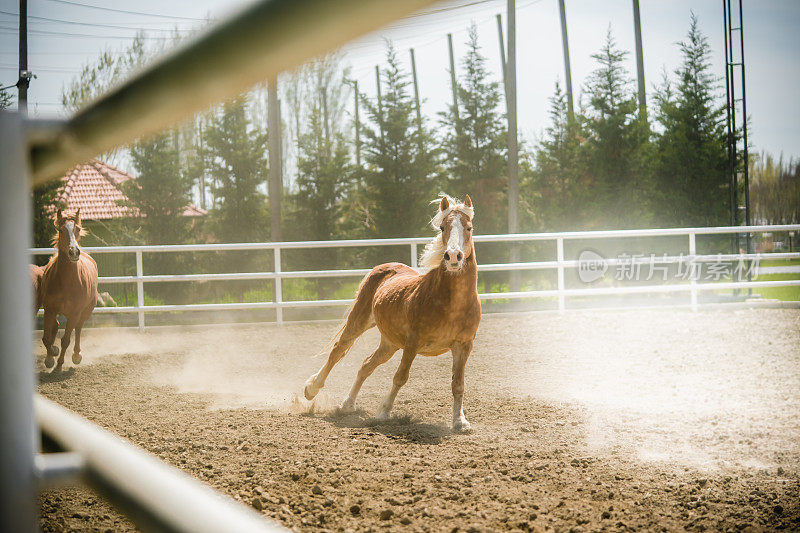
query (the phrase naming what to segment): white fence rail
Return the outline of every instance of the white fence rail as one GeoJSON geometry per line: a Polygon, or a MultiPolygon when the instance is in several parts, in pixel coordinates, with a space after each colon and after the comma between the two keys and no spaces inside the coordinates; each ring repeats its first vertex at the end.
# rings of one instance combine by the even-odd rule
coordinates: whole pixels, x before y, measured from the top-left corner
{"type": "MultiPolygon", "coordinates": [[[[136,276],[105,276],[100,278],[100,284],[135,283],[137,288],[137,306],[101,307],[95,310],[101,313],[137,313],[139,329],[145,329],[145,313],[184,311],[210,311],[260,309],[275,309],[278,323],[283,323],[283,310],[289,308],[343,306],[351,303],[353,299],[287,301],[283,299],[282,280],[302,278],[359,277],[366,275],[370,269],[344,269],[285,271],[281,264],[281,250],[356,247],[409,246],[409,265],[417,267],[418,250],[431,238],[395,238],[391,239],[365,239],[291,242],[89,247],[83,249],[91,254],[135,254],[136,276]],[[144,305],[144,283],[218,281],[232,280],[275,280],[274,301],[260,302],[144,305]],[[266,272],[147,275],[144,268],[143,253],[158,253],[249,251],[273,250],[275,270],[266,272]]],[[[565,311],[567,297],[689,292],[691,308],[697,309],[699,292],[706,291],[768,287],[799,286],[800,280],[736,281],[700,283],[694,278],[685,283],[603,287],[566,288],[565,270],[580,268],[581,261],[564,259],[564,241],[680,236],[687,237],[685,255],[632,257],[628,260],[606,259],[606,264],[613,267],[625,261],[634,266],[654,262],[664,265],[684,263],[703,263],[725,261],[746,261],[776,259],[800,259],[800,252],[716,254],[697,255],[697,235],[754,234],[765,232],[800,232],[799,225],[789,225],[623,230],[474,236],[475,243],[502,243],[509,244],[542,241],[556,242],[556,260],[489,264],[479,264],[479,272],[527,270],[555,270],[557,274],[557,288],[549,290],[481,293],[481,300],[557,297],[559,311],[565,311]]],[[[32,249],[31,254],[51,254],[51,248],[32,249]]],[[[787,273],[795,272],[794,267],[788,267],[787,273]]]]}

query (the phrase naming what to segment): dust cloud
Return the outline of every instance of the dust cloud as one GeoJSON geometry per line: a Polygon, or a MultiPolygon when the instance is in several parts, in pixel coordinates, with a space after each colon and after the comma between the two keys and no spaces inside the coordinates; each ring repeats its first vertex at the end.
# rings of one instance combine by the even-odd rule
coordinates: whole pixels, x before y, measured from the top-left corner
{"type": "MultiPolygon", "coordinates": [[[[783,440],[791,453],[799,451],[800,439],[793,417],[800,411],[800,321],[798,312],[755,310],[690,312],[662,311],[535,313],[510,316],[484,316],[467,369],[465,405],[468,411],[471,397],[533,400],[576,407],[582,412],[586,452],[601,455],[623,450],[645,462],[670,462],[704,468],[750,464],[769,465],[775,459],[760,451],[758,441],[783,440]]],[[[333,410],[346,394],[362,361],[379,343],[376,329],[369,330],[332,372],[318,399],[309,404],[302,397],[303,382],[322,365],[326,356],[318,356],[338,330],[337,321],[313,324],[200,326],[177,328],[153,328],[142,334],[135,330],[85,329],[82,365],[90,365],[125,354],[140,354],[160,361],[136,379],[200,397],[209,409],[271,409],[289,413],[315,413],[333,410]]],[[[435,358],[417,357],[408,386],[400,394],[399,401],[422,394],[446,405],[450,400],[450,355],[435,358]]],[[[399,357],[377,369],[363,390],[382,397],[388,390],[399,357]]],[[[376,406],[364,406],[370,413],[376,406]]]]}

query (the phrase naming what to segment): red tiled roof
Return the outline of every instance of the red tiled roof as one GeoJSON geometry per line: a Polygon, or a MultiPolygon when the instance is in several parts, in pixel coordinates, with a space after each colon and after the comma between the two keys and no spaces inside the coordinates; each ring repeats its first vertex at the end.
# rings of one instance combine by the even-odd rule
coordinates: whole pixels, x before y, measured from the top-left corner
{"type": "MultiPolygon", "coordinates": [[[[62,178],[63,186],[57,197],[57,201],[62,202],[66,207],[66,211],[73,212],[80,207],[82,220],[105,220],[130,217],[135,215],[135,210],[119,204],[127,199],[120,187],[122,183],[134,177],[106,163],[93,159],[72,169],[62,178]]],[[[204,216],[208,212],[189,203],[184,211],[183,216],[204,216]]]]}

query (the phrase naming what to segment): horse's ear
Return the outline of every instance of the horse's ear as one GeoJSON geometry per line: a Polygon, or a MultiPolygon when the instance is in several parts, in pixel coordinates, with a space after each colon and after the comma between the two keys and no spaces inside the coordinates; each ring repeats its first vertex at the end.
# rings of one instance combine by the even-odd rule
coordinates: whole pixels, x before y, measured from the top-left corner
{"type": "Polygon", "coordinates": [[[447,197],[443,196],[440,203],[440,211],[445,211],[449,206],[449,202],[447,197]]]}
{"type": "Polygon", "coordinates": [[[75,222],[77,226],[80,226],[81,224],[80,212],[80,208],[78,208],[75,215],[75,222]]]}
{"type": "Polygon", "coordinates": [[[61,209],[58,209],[54,221],[54,225],[58,228],[60,228],[62,224],[61,223],[63,219],[63,217],[61,209]]]}
{"type": "Polygon", "coordinates": [[[467,207],[472,207],[473,205],[470,197],[467,193],[464,200],[464,205],[467,207]]]}

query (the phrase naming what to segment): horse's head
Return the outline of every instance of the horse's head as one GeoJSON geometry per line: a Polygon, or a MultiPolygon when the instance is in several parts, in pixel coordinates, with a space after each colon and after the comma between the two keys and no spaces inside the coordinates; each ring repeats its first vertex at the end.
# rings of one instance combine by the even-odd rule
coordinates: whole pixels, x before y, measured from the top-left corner
{"type": "Polygon", "coordinates": [[[470,197],[466,195],[464,202],[460,203],[450,197],[443,195],[439,204],[439,211],[433,221],[440,223],[438,228],[441,232],[441,241],[444,247],[443,264],[446,271],[456,273],[462,270],[465,261],[469,258],[473,251],[472,236],[472,219],[474,211],[470,197]]]}
{"type": "Polygon", "coordinates": [[[64,254],[70,261],[75,262],[79,260],[81,251],[79,245],[80,239],[83,234],[83,229],[81,225],[80,208],[72,215],[64,215],[60,209],[57,212],[54,223],[58,231],[54,239],[59,254],[64,254]]]}

